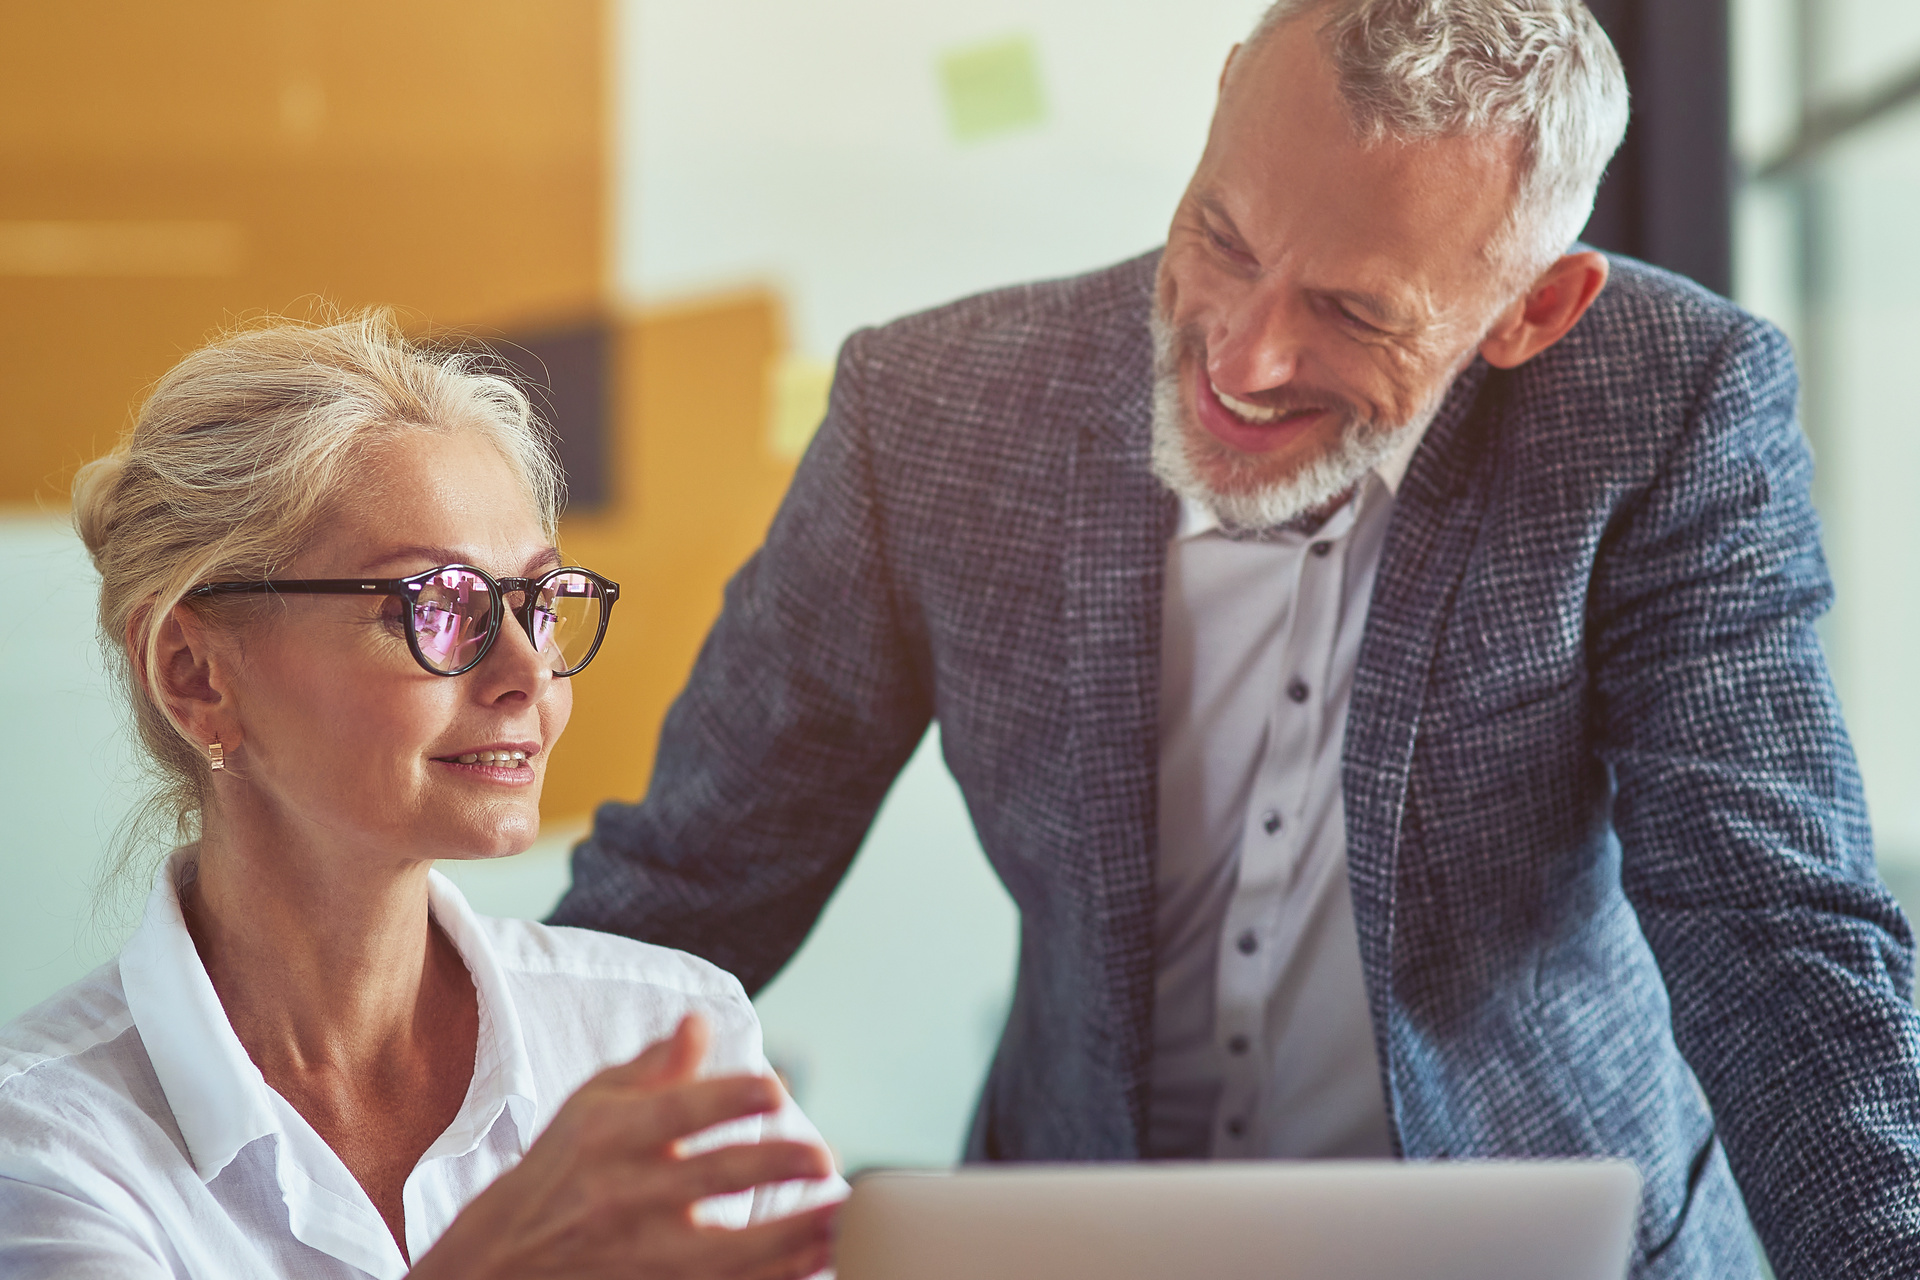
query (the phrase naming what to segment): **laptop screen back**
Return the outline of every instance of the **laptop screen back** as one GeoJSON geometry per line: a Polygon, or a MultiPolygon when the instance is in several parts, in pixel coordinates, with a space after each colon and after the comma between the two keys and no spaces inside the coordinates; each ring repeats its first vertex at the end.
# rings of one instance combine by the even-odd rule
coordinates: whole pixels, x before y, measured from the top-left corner
{"type": "Polygon", "coordinates": [[[972,1167],[946,1172],[877,1172],[859,1176],[840,1221],[838,1280],[1375,1280],[1618,1280],[1626,1274],[1641,1183],[1635,1166],[1625,1161],[1437,1162],[1358,1161],[972,1167]]]}

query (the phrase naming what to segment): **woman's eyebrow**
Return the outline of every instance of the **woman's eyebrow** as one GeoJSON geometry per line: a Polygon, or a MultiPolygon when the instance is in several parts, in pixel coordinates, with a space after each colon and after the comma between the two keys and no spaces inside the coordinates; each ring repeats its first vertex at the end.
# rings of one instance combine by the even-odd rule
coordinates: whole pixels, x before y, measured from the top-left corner
{"type": "MultiPolygon", "coordinates": [[[[385,551],[361,565],[359,572],[368,574],[399,561],[426,562],[432,566],[460,563],[473,563],[470,552],[465,554],[444,546],[409,545],[385,551]]],[[[557,547],[549,546],[530,556],[525,565],[524,576],[536,576],[544,570],[560,566],[563,562],[557,547]]]]}
{"type": "Polygon", "coordinates": [[[544,570],[560,567],[564,562],[557,547],[550,546],[535,555],[527,562],[523,576],[532,577],[538,576],[544,570]]]}
{"type": "Polygon", "coordinates": [[[365,562],[360,568],[360,572],[368,573],[399,560],[417,561],[424,560],[433,566],[455,563],[465,563],[465,558],[451,548],[420,545],[411,545],[388,550],[365,562]]]}

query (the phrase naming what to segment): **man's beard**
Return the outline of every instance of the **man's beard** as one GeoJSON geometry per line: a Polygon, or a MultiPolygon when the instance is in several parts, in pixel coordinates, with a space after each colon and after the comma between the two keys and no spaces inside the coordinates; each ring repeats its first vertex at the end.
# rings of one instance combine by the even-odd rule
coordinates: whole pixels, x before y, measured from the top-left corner
{"type": "Polygon", "coordinates": [[[1263,478],[1263,459],[1240,454],[1212,438],[1196,423],[1189,429],[1184,420],[1180,358],[1183,346],[1192,348],[1197,359],[1204,359],[1203,347],[1173,329],[1156,311],[1150,318],[1155,351],[1151,463],[1155,475],[1177,495],[1206,507],[1227,530],[1252,532],[1279,527],[1303,515],[1328,508],[1354,488],[1355,484],[1430,422],[1444,400],[1446,385],[1406,422],[1394,424],[1367,417],[1351,405],[1322,396],[1313,397],[1341,419],[1334,445],[1278,480],[1263,478]],[[1203,477],[1224,472],[1225,489],[1203,477]]]}

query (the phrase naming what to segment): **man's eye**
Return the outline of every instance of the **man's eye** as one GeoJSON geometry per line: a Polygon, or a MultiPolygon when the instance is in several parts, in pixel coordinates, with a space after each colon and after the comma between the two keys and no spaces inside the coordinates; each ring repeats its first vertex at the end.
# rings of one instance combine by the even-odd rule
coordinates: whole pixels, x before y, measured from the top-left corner
{"type": "Polygon", "coordinates": [[[1342,319],[1353,327],[1369,333],[1378,333],[1383,332],[1378,327],[1370,323],[1355,313],[1344,305],[1336,304],[1336,310],[1342,319]]]}

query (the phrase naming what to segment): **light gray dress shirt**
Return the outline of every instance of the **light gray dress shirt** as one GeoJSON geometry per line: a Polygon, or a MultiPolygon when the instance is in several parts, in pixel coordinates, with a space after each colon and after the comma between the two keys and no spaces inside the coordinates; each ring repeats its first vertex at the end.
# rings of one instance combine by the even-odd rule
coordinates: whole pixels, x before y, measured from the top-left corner
{"type": "Polygon", "coordinates": [[[1352,499],[1314,532],[1278,531],[1258,541],[1232,541],[1205,508],[1187,502],[1169,548],[1163,609],[1156,934],[1157,973],[1147,1153],[1160,1158],[1363,1157],[1391,1153],[1348,884],[1341,765],[1348,700],[1378,563],[1399,481],[1420,441],[1417,436],[1362,480],[1352,499]]]}

